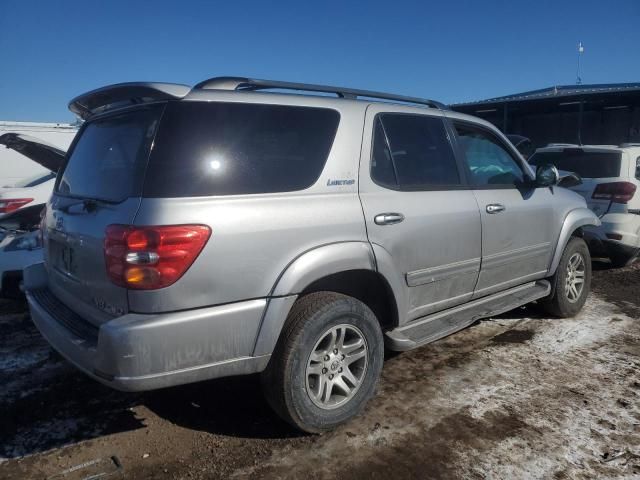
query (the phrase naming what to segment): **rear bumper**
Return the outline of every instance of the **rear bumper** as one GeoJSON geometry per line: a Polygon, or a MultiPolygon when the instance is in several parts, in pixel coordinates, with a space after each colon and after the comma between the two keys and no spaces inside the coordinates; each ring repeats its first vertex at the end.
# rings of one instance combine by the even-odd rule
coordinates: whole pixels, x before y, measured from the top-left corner
{"type": "Polygon", "coordinates": [[[629,213],[610,213],[601,217],[601,225],[584,227],[585,236],[590,240],[604,242],[612,240],[616,243],[633,248],[640,248],[640,215],[629,213]]]}
{"type": "Polygon", "coordinates": [[[111,387],[126,391],[144,391],[226,376],[248,374],[263,371],[271,355],[252,356],[263,313],[267,302],[264,298],[215,307],[154,315],[130,314],[115,318],[96,327],[85,321],[58,300],[46,287],[46,272],[42,263],[28,267],[25,271],[25,289],[33,321],[47,341],[68,360],[91,377],[111,387]]]}
{"type": "Polygon", "coordinates": [[[621,256],[632,258],[640,253],[640,215],[625,213],[606,214],[601,218],[602,224],[597,227],[584,227],[585,238],[593,255],[612,256],[612,255],[621,256]]]}

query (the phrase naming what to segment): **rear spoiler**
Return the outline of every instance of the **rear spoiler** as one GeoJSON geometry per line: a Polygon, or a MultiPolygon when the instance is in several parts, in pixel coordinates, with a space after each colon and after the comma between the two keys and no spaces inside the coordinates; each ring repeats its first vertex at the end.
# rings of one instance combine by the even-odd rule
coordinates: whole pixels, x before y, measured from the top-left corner
{"type": "Polygon", "coordinates": [[[184,97],[191,91],[191,87],[181,84],[146,82],[131,82],[111,85],[87,92],[72,99],[69,105],[69,109],[78,116],[85,120],[94,115],[110,109],[141,103],[172,99],[178,99],[184,97]]]}

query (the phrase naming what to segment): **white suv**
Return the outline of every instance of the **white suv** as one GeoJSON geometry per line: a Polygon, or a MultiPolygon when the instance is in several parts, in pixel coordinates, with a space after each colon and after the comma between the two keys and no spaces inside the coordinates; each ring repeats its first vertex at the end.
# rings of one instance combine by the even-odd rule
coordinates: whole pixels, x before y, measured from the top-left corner
{"type": "Polygon", "coordinates": [[[530,164],[537,166],[552,164],[562,171],[574,172],[582,177],[582,184],[570,188],[585,197],[590,209],[600,217],[602,224],[598,227],[585,228],[585,236],[593,253],[608,256],[614,266],[621,267],[631,264],[640,254],[640,193],[636,193],[640,188],[640,144],[623,144],[619,146],[552,144],[546,147],[538,149],[530,159],[530,164]]]}

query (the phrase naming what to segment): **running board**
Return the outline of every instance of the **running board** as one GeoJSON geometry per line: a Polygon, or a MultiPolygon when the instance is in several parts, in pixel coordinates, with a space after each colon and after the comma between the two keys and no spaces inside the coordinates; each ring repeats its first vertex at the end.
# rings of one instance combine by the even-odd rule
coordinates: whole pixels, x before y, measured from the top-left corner
{"type": "Polygon", "coordinates": [[[385,343],[388,348],[395,351],[406,351],[426,344],[447,336],[472,324],[479,319],[495,316],[549,295],[551,288],[550,283],[546,280],[539,280],[472,301],[446,310],[420,318],[386,333],[385,338],[385,343]]]}

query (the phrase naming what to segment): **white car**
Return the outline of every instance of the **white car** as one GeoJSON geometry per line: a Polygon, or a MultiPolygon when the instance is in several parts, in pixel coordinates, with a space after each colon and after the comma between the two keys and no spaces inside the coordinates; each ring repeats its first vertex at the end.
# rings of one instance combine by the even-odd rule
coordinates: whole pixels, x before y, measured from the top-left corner
{"type": "Polygon", "coordinates": [[[0,143],[21,153],[26,157],[44,166],[52,172],[26,182],[22,186],[0,189],[0,296],[15,296],[20,294],[23,268],[34,263],[41,262],[43,257],[39,226],[42,211],[52,191],[57,170],[61,167],[64,160],[65,152],[51,145],[29,136],[10,133],[0,136],[0,143]]]}
{"type": "Polygon", "coordinates": [[[17,151],[30,160],[34,161],[46,168],[50,172],[26,179],[12,186],[6,186],[0,189],[0,218],[25,207],[45,204],[50,196],[54,187],[56,173],[62,164],[65,152],[50,144],[31,136],[14,133],[7,133],[0,136],[0,144],[17,151]]]}
{"type": "Polygon", "coordinates": [[[619,146],[601,145],[584,145],[552,144],[546,147],[537,149],[529,161],[535,167],[552,164],[559,170],[577,173],[582,179],[582,184],[569,187],[584,197],[590,209],[600,217],[602,224],[598,227],[585,228],[585,237],[593,254],[608,256],[615,267],[629,266],[640,254],[640,186],[640,144],[623,144],[619,146]]]}
{"type": "Polygon", "coordinates": [[[39,230],[23,232],[10,230],[0,227],[0,297],[14,297],[21,295],[21,290],[23,274],[22,273],[23,268],[35,263],[41,262],[43,258],[42,249],[42,244],[39,230]]]}

